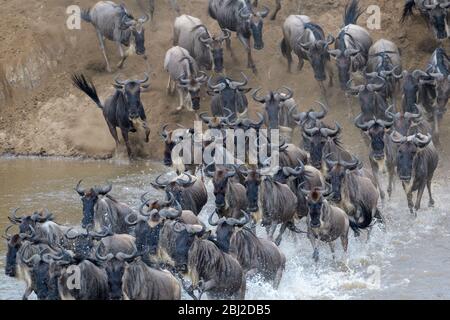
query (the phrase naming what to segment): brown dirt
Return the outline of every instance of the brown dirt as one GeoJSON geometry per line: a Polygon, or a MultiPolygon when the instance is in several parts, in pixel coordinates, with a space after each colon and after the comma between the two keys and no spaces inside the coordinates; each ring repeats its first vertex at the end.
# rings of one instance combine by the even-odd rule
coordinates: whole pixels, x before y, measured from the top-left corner
{"type": "MultiPolygon", "coordinates": [[[[0,153],[53,155],[101,158],[113,156],[115,147],[100,110],[87,98],[70,84],[69,74],[73,72],[83,72],[94,81],[102,99],[112,92],[111,82],[116,73],[110,74],[104,70],[104,63],[93,27],[83,22],[81,30],[68,30],[65,24],[67,7],[73,3],[85,8],[93,5],[96,1],[52,0],[36,1],[14,0],[0,0],[0,27],[1,31],[0,40],[0,153]]],[[[286,73],[286,64],[279,49],[282,24],[286,16],[299,12],[297,2],[301,3],[300,12],[309,16],[324,27],[326,31],[335,35],[342,23],[342,14],[345,1],[283,0],[283,7],[276,21],[266,21],[264,28],[265,50],[253,53],[260,72],[256,77],[246,68],[245,52],[234,36],[232,45],[240,61],[232,61],[229,54],[225,53],[225,64],[228,75],[239,77],[239,72],[244,70],[250,78],[252,87],[275,88],[285,85],[292,87],[301,109],[309,108],[320,96],[320,90],[312,75],[310,66],[306,63],[302,72],[286,73]]],[[[179,114],[172,114],[178,102],[176,97],[167,97],[165,90],[167,76],[163,69],[163,61],[166,50],[171,47],[174,15],[166,1],[157,1],[155,20],[146,27],[146,46],[151,67],[151,90],[141,95],[151,129],[150,144],[140,143],[141,137],[133,137],[142,157],[160,159],[162,146],[158,131],[163,123],[180,123],[188,125],[194,119],[194,115],[185,111],[179,114]]],[[[382,28],[378,31],[370,31],[374,39],[387,38],[398,44],[402,51],[405,68],[424,67],[436,44],[429,40],[430,33],[422,19],[416,16],[402,27],[398,22],[403,1],[377,0],[382,12],[382,28]]],[[[346,100],[336,87],[331,90],[332,117],[344,124],[347,140],[359,133],[350,122],[350,109],[346,100]]],[[[179,1],[182,12],[198,17],[213,31],[218,31],[217,23],[207,16],[207,0],[179,1]]],[[[126,76],[141,77],[145,67],[140,57],[131,57],[120,72],[126,76]]],[[[118,53],[114,44],[107,42],[107,51],[113,66],[118,62],[118,53]]],[[[135,15],[140,15],[135,0],[126,0],[126,4],[135,15]]],[[[202,110],[209,110],[209,98],[202,100],[202,110]]],[[[273,9],[273,0],[259,1],[273,9]]],[[[260,107],[250,101],[251,114],[260,107]]],[[[365,25],[367,14],[359,20],[360,25],[365,25]]],[[[362,6],[369,6],[374,1],[364,0],[362,6]]],[[[357,105],[354,100],[353,107],[356,113],[357,105]]],[[[118,154],[123,157],[123,147],[118,154]]],[[[445,123],[443,135],[447,134],[445,123]]]]}

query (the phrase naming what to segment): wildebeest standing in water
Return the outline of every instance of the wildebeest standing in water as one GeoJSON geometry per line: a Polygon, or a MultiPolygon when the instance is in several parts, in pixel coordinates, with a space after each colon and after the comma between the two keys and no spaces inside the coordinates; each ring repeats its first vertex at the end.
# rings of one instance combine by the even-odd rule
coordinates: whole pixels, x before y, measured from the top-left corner
{"type": "Polygon", "coordinates": [[[399,144],[397,156],[397,173],[401,181],[407,197],[408,205],[411,213],[417,215],[417,210],[420,210],[422,196],[426,186],[427,187],[429,196],[429,206],[431,207],[435,204],[432,196],[431,185],[434,173],[437,167],[439,159],[439,155],[434,146],[430,135],[424,135],[420,133],[406,136],[401,135],[397,132],[392,132],[391,137],[393,142],[399,144]],[[418,191],[415,206],[413,203],[413,192],[418,191]]]}
{"type": "Polygon", "coordinates": [[[146,73],[144,80],[132,80],[120,81],[116,76],[114,85],[115,89],[114,94],[110,96],[102,103],[99,98],[95,87],[92,82],[87,80],[83,74],[74,74],[72,77],[73,84],[91,98],[102,111],[110,132],[116,143],[116,149],[119,145],[119,139],[117,133],[117,127],[120,128],[126,146],[128,157],[132,158],[132,152],[129,140],[129,132],[136,132],[137,128],[135,127],[136,121],[141,120],[145,133],[145,142],[149,143],[150,130],[148,126],[145,111],[140,98],[141,89],[147,89],[150,85],[145,83],[150,79],[146,73]]]}
{"type": "Polygon", "coordinates": [[[323,241],[329,244],[334,260],[335,249],[335,245],[334,241],[340,238],[344,252],[347,252],[348,242],[349,219],[346,213],[338,207],[331,206],[325,198],[333,191],[319,188],[315,188],[311,190],[302,189],[303,194],[306,196],[308,207],[308,216],[307,220],[308,230],[308,237],[313,247],[313,259],[317,262],[319,258],[319,254],[317,240],[323,241]]]}
{"type": "Polygon", "coordinates": [[[217,226],[216,233],[216,243],[221,250],[234,256],[240,263],[247,277],[257,274],[261,274],[265,279],[272,282],[274,289],[278,288],[285,267],[286,259],[284,255],[273,242],[265,239],[259,238],[249,229],[245,225],[250,222],[250,216],[244,211],[244,217],[239,220],[234,218],[227,218],[223,217],[214,222],[213,218],[215,211],[210,216],[208,221],[211,226],[217,226]]]}
{"type": "Polygon", "coordinates": [[[440,40],[444,40],[450,36],[449,31],[448,21],[447,21],[450,4],[449,0],[406,0],[405,3],[402,16],[400,21],[403,23],[407,17],[413,15],[413,9],[416,8],[420,11],[421,15],[426,19],[428,24],[431,28],[436,39],[440,40]]]}
{"type": "Polygon", "coordinates": [[[359,0],[352,0],[345,6],[344,23],[345,26],[340,30],[335,42],[335,50],[329,50],[330,54],[336,61],[341,88],[343,90],[347,90],[347,82],[349,81],[351,72],[356,72],[363,69],[366,65],[368,57],[368,52],[372,44],[372,39],[367,30],[355,24],[362,12],[359,8],[359,0]]]}
{"type": "Polygon", "coordinates": [[[81,14],[82,19],[87,22],[92,23],[96,29],[97,34],[102,52],[105,58],[107,71],[111,72],[109,61],[105,51],[104,38],[108,39],[117,43],[121,57],[118,67],[122,67],[127,57],[135,53],[138,55],[143,55],[145,60],[147,59],[145,52],[145,31],[143,25],[149,18],[148,14],[136,20],[127,10],[123,4],[118,5],[111,1],[99,1],[91,8],[87,10],[83,10],[81,14]],[[129,47],[124,53],[122,45],[129,47]]]}
{"type": "Polygon", "coordinates": [[[114,233],[122,234],[125,233],[129,233],[129,228],[125,220],[128,215],[133,212],[132,209],[125,204],[118,201],[108,194],[112,189],[112,184],[104,187],[94,187],[86,190],[81,187],[81,182],[80,180],[75,188],[75,190],[81,198],[83,206],[83,212],[82,227],[85,228],[92,226],[94,230],[99,230],[105,227],[109,228],[114,233]]]}
{"type": "MultiPolygon", "coordinates": [[[[208,10],[210,17],[217,21],[221,29],[227,29],[231,31],[236,32],[239,39],[246,49],[248,57],[247,67],[252,69],[255,74],[258,71],[252,57],[250,39],[253,38],[254,44],[254,49],[261,50],[264,48],[264,43],[262,38],[263,24],[263,19],[269,14],[269,9],[265,6],[263,11],[259,11],[255,13],[249,4],[246,0],[229,0],[225,1],[221,0],[209,0],[208,10]]],[[[231,51],[231,39],[226,39],[227,49],[231,51]]]]}
{"type": "Polygon", "coordinates": [[[200,91],[201,85],[205,83],[208,78],[204,72],[200,71],[196,62],[191,56],[187,50],[179,46],[175,46],[167,50],[164,61],[164,70],[169,73],[169,78],[167,86],[167,93],[173,94],[176,86],[179,97],[179,105],[176,110],[179,111],[185,106],[191,111],[197,111],[200,107],[200,91]]]}

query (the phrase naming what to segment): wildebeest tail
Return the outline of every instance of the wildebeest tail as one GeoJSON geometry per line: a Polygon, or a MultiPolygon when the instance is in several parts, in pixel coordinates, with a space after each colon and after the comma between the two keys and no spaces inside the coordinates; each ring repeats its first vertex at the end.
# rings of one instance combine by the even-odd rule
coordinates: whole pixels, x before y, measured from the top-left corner
{"type": "Polygon", "coordinates": [[[99,108],[103,109],[103,107],[98,96],[96,89],[93,83],[92,82],[87,80],[83,74],[72,74],[71,78],[74,85],[76,87],[82,91],[87,95],[96,103],[99,108]]]}
{"type": "Polygon", "coordinates": [[[357,216],[357,217],[356,221],[351,218],[349,219],[350,225],[351,228],[356,232],[357,229],[364,229],[370,226],[373,217],[372,216],[372,208],[368,207],[366,203],[362,201],[358,204],[358,205],[360,216],[357,216]],[[363,221],[359,222],[361,216],[363,219],[363,221]]]}
{"type": "Polygon", "coordinates": [[[352,0],[346,5],[345,9],[344,18],[344,26],[346,26],[352,24],[356,24],[358,19],[362,14],[363,12],[359,7],[359,0],[352,0]]]}
{"type": "Polygon", "coordinates": [[[287,58],[287,53],[288,49],[287,47],[286,40],[283,38],[280,43],[280,47],[283,57],[287,58]]]}
{"type": "Polygon", "coordinates": [[[81,9],[81,14],[80,12],[81,19],[87,22],[92,22],[90,15],[90,9],[81,9]]]}
{"type": "Polygon", "coordinates": [[[403,24],[407,17],[413,14],[413,9],[415,6],[415,0],[407,0],[405,3],[403,10],[402,16],[400,20],[401,24],[402,22],[403,24]]]}

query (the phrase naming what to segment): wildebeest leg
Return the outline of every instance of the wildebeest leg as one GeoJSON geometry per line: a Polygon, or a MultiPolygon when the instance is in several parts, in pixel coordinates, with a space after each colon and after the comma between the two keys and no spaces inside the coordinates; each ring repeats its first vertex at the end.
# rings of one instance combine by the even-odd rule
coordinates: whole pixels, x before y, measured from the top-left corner
{"type": "Polygon", "coordinates": [[[183,90],[181,88],[177,88],[178,93],[179,97],[179,106],[175,109],[178,111],[182,110],[182,109],[184,105],[184,97],[183,90]]]}
{"type": "Polygon", "coordinates": [[[145,134],[145,142],[148,143],[149,141],[150,129],[146,120],[142,120],[144,121],[142,122],[145,134]]]}
{"type": "Polygon", "coordinates": [[[304,64],[304,60],[302,56],[300,55],[302,54],[297,53],[298,58],[299,62],[298,63],[297,70],[300,71],[303,69],[304,64]]]}
{"type": "Polygon", "coordinates": [[[348,230],[345,234],[341,235],[341,238],[340,236],[342,246],[345,253],[347,253],[348,245],[348,230]]]}
{"type": "Polygon", "coordinates": [[[245,36],[241,34],[238,34],[238,37],[241,42],[244,46],[247,53],[248,58],[247,59],[247,67],[251,69],[252,69],[253,73],[256,74],[257,74],[257,70],[252,57],[252,52],[250,44],[250,38],[243,37],[245,36]]]}
{"type": "Polygon", "coordinates": [[[332,242],[329,242],[329,246],[331,251],[333,260],[335,260],[335,245],[334,241],[330,241],[332,242]]]}
{"type": "Polygon", "coordinates": [[[382,187],[380,180],[380,176],[378,162],[377,164],[374,160],[370,159],[370,163],[372,168],[372,172],[375,180],[376,186],[378,189],[379,190],[382,203],[383,207],[384,206],[385,198],[385,193],[382,187]]]}
{"type": "Polygon", "coordinates": [[[129,141],[128,131],[126,130],[120,130],[122,131],[122,135],[126,146],[128,156],[131,160],[132,153],[131,148],[129,141]]]}
{"type": "Polygon", "coordinates": [[[169,74],[168,82],[167,84],[166,91],[167,95],[171,95],[172,93],[172,80],[169,74]]]}
{"type": "Polygon", "coordinates": [[[269,239],[272,241],[273,241],[273,237],[277,227],[277,223],[275,222],[271,222],[273,223],[269,226],[271,227],[266,228],[266,230],[270,230],[268,232],[269,239]]]}
{"type": "Polygon", "coordinates": [[[117,66],[119,69],[123,67],[123,64],[125,60],[124,57],[124,52],[122,46],[123,45],[119,42],[117,42],[120,56],[121,57],[121,61],[119,62],[117,66]]]}
{"type": "Polygon", "coordinates": [[[427,181],[427,186],[429,197],[429,205],[427,206],[432,207],[433,207],[435,203],[435,202],[432,196],[431,185],[431,179],[427,181]]]}
{"type": "Polygon", "coordinates": [[[96,30],[99,41],[100,47],[102,51],[102,53],[106,62],[106,70],[109,72],[111,72],[111,70],[108,58],[107,57],[104,44],[104,39],[105,39],[99,30],[98,29],[96,30]]]}
{"type": "Polygon", "coordinates": [[[284,266],[282,266],[277,270],[273,283],[273,287],[276,291],[277,290],[281,281],[284,270],[284,266]]]}
{"type": "Polygon", "coordinates": [[[245,299],[246,287],[246,276],[244,273],[242,277],[241,287],[240,287],[238,299],[240,300],[244,300],[245,299]]]}
{"type": "Polygon", "coordinates": [[[389,165],[388,168],[388,179],[389,179],[387,191],[389,196],[389,198],[391,198],[393,189],[393,186],[395,174],[395,166],[391,165],[389,165]]]}
{"type": "Polygon", "coordinates": [[[326,68],[329,79],[329,87],[333,87],[333,83],[334,73],[333,65],[328,61],[327,63],[326,61],[326,68]]]}
{"type": "Polygon", "coordinates": [[[116,127],[108,123],[108,127],[110,131],[110,132],[114,139],[116,144],[116,148],[120,147],[119,146],[119,140],[116,127]]]}
{"type": "Polygon", "coordinates": [[[212,279],[205,282],[202,280],[200,280],[198,286],[200,293],[198,299],[200,300],[203,294],[204,293],[212,289],[216,286],[216,280],[212,279]]]}
{"type": "Polygon", "coordinates": [[[283,223],[281,227],[278,235],[275,241],[275,243],[278,247],[280,245],[282,238],[283,235],[287,227],[288,223],[286,222],[284,223],[283,223]]]}
{"type": "Polygon", "coordinates": [[[176,12],[179,17],[180,14],[180,8],[177,2],[177,0],[169,0],[171,8],[176,12]]]}
{"type": "Polygon", "coordinates": [[[414,214],[414,205],[412,199],[412,193],[408,188],[408,191],[404,182],[402,182],[403,189],[405,190],[407,198],[408,206],[409,209],[411,214],[414,214]]]}
{"type": "Polygon", "coordinates": [[[425,189],[425,185],[426,184],[422,183],[418,190],[417,195],[416,201],[415,208],[416,211],[420,209],[422,196],[425,189]]]}
{"type": "Polygon", "coordinates": [[[228,51],[229,51],[232,58],[235,59],[235,56],[233,51],[231,47],[231,40],[232,39],[228,38],[224,41],[226,42],[226,47],[228,51]]]}
{"type": "Polygon", "coordinates": [[[33,289],[31,283],[27,283],[25,291],[22,297],[22,300],[28,300],[29,297],[33,291],[33,289]]]}
{"type": "Polygon", "coordinates": [[[275,20],[276,18],[277,13],[278,13],[281,8],[281,0],[276,0],[276,7],[274,12],[272,16],[271,15],[271,20],[275,20]]]}
{"type": "Polygon", "coordinates": [[[315,262],[318,262],[319,258],[319,252],[318,250],[316,237],[311,233],[313,232],[308,232],[307,236],[310,241],[313,248],[313,256],[312,256],[315,262]]]}

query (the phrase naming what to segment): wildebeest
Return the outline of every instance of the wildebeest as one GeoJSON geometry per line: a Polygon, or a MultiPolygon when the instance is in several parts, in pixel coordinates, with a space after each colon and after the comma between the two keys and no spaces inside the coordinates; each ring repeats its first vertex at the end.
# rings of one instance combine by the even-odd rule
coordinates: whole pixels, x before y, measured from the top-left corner
{"type": "Polygon", "coordinates": [[[280,167],[279,172],[275,176],[275,180],[281,183],[288,184],[297,197],[297,215],[300,219],[307,216],[308,210],[305,196],[301,191],[300,186],[307,189],[320,188],[325,187],[325,183],[324,178],[320,171],[313,167],[308,165],[304,165],[300,159],[299,161],[299,165],[294,169],[290,167],[280,167]]]}
{"type": "Polygon", "coordinates": [[[198,110],[200,107],[200,91],[201,87],[208,79],[205,73],[198,70],[198,66],[196,62],[186,49],[179,46],[174,46],[166,52],[164,63],[164,70],[169,73],[169,78],[167,86],[167,93],[173,93],[176,86],[179,97],[179,105],[176,110],[179,111],[185,106],[191,111],[198,110]]]}
{"type": "Polygon", "coordinates": [[[244,217],[239,220],[234,218],[227,218],[223,217],[215,221],[213,220],[214,212],[210,216],[208,221],[211,226],[217,226],[216,233],[216,243],[222,251],[230,254],[238,260],[246,276],[251,276],[256,274],[260,274],[267,280],[272,282],[274,289],[278,288],[285,267],[286,259],[284,255],[273,242],[265,239],[259,238],[250,230],[245,226],[250,220],[249,215],[244,211],[244,217]]]}
{"type": "Polygon", "coordinates": [[[145,132],[145,140],[148,144],[150,131],[148,126],[145,111],[140,98],[141,88],[145,89],[149,87],[149,84],[144,84],[150,79],[146,73],[144,80],[132,80],[120,81],[116,76],[114,86],[116,90],[113,95],[110,96],[102,103],[99,98],[95,87],[92,82],[87,80],[83,74],[74,74],[72,77],[73,84],[91,98],[102,111],[110,132],[116,143],[116,149],[119,145],[119,140],[116,127],[119,127],[126,145],[128,156],[131,157],[132,153],[131,147],[129,141],[129,132],[137,132],[136,123],[140,118],[145,132]]]}
{"type": "Polygon", "coordinates": [[[282,110],[282,103],[285,102],[293,97],[293,91],[288,87],[283,87],[275,91],[270,90],[267,95],[261,97],[257,95],[261,89],[260,87],[254,91],[252,96],[255,101],[264,104],[265,111],[265,123],[269,129],[279,129],[281,125],[281,120],[287,117],[280,113],[283,111],[287,111],[286,109],[282,110]],[[286,93],[282,93],[281,89],[285,89],[286,93]]]}
{"type": "Polygon", "coordinates": [[[203,179],[185,173],[170,180],[166,179],[162,181],[163,174],[159,175],[152,184],[153,188],[164,190],[166,194],[166,200],[170,200],[172,196],[181,206],[182,210],[190,210],[197,216],[207,202],[208,196],[206,188],[203,179]]]}
{"type": "Polygon", "coordinates": [[[173,45],[185,48],[194,59],[199,67],[209,70],[213,69],[214,71],[219,73],[223,71],[223,52],[222,45],[223,41],[229,38],[231,34],[228,30],[222,30],[222,34],[217,37],[211,35],[206,27],[201,20],[195,17],[187,15],[183,15],[176,18],[174,25],[174,34],[173,45]]]}
{"type": "Polygon", "coordinates": [[[331,87],[333,80],[333,71],[330,62],[330,55],[328,51],[329,47],[335,40],[331,35],[326,39],[322,28],[318,25],[312,22],[308,16],[300,15],[290,15],[285,21],[283,25],[283,33],[284,37],[281,41],[280,45],[283,56],[288,60],[288,71],[291,71],[292,58],[291,54],[292,50],[297,55],[299,60],[298,69],[301,70],[305,59],[310,62],[313,69],[315,79],[318,81],[325,81],[328,75],[329,82],[331,87]]]}
{"type": "MultiPolygon", "coordinates": [[[[150,14],[151,21],[153,22],[155,9],[156,9],[155,4],[155,0],[137,0],[136,1],[141,9],[146,11],[148,8],[148,10],[150,14]],[[147,3],[147,6],[142,3],[144,1],[147,3]]],[[[169,0],[169,3],[171,7],[175,12],[178,16],[180,13],[180,8],[177,2],[177,0],[169,0]]]]}
{"type": "Polygon", "coordinates": [[[243,185],[233,179],[237,173],[235,168],[228,168],[222,165],[215,165],[215,170],[212,172],[212,163],[205,168],[205,174],[213,179],[215,203],[218,213],[221,217],[225,217],[240,218],[242,214],[241,210],[245,210],[247,207],[247,199],[245,189],[243,185]]]}
{"type": "Polygon", "coordinates": [[[245,94],[249,92],[252,88],[245,88],[248,82],[248,80],[244,73],[240,72],[243,78],[243,82],[235,81],[230,78],[221,76],[217,78],[215,84],[212,83],[212,77],[208,81],[208,94],[212,95],[211,104],[211,112],[213,116],[225,116],[225,110],[228,109],[232,111],[233,115],[229,120],[235,120],[238,116],[238,114],[242,114],[247,110],[248,102],[245,94]]]}
{"type": "Polygon", "coordinates": [[[86,190],[81,188],[81,179],[75,188],[75,190],[81,198],[83,206],[83,212],[82,227],[85,228],[92,226],[94,230],[99,230],[106,227],[114,233],[118,234],[129,233],[129,228],[125,221],[125,217],[134,211],[127,205],[118,201],[110,195],[108,194],[112,189],[112,184],[102,187],[95,186],[86,190]]]}
{"type": "Polygon", "coordinates": [[[397,46],[392,42],[385,39],[380,39],[373,44],[369,50],[369,57],[366,72],[382,77],[385,81],[385,87],[382,93],[386,99],[389,99],[396,107],[396,96],[399,89],[399,80],[402,76],[402,68],[400,52],[397,46]]]}
{"type": "Polygon", "coordinates": [[[144,252],[135,251],[131,254],[121,252],[104,256],[96,252],[97,260],[105,262],[105,268],[108,278],[108,282],[110,293],[110,298],[114,300],[122,299],[129,300],[179,300],[181,296],[181,287],[178,281],[170,272],[153,268],[147,265],[144,261],[141,256],[144,252]]]}
{"type": "Polygon", "coordinates": [[[389,136],[386,132],[394,125],[394,119],[389,120],[375,119],[368,121],[360,121],[362,114],[360,114],[355,120],[355,125],[366,133],[370,140],[370,149],[369,158],[373,175],[375,178],[376,184],[380,193],[381,199],[384,200],[385,196],[384,190],[382,189],[380,177],[380,171],[384,171],[386,165],[389,176],[389,183],[388,192],[390,197],[392,190],[392,180],[395,173],[395,167],[391,160],[393,159],[392,150],[389,146],[388,142],[389,136]]]}
{"type": "Polygon", "coordinates": [[[420,88],[423,82],[422,78],[430,76],[423,71],[419,70],[415,70],[411,72],[404,70],[401,75],[403,80],[402,89],[402,96],[403,98],[401,111],[406,112],[414,113],[418,112],[416,107],[419,101],[419,96],[420,88]]]}
{"type": "Polygon", "coordinates": [[[348,242],[349,219],[346,213],[340,208],[330,205],[326,199],[326,197],[333,191],[329,190],[325,190],[317,187],[310,190],[308,189],[301,189],[307,200],[308,210],[308,216],[307,223],[308,229],[307,234],[314,250],[313,255],[314,260],[317,262],[319,258],[318,244],[317,240],[323,241],[329,244],[334,260],[335,245],[334,241],[340,238],[344,252],[347,252],[348,242]]]}
{"type": "Polygon", "coordinates": [[[448,38],[450,36],[449,31],[448,20],[447,22],[448,14],[448,9],[450,6],[450,2],[447,0],[406,0],[405,3],[402,16],[400,21],[403,23],[407,17],[413,15],[413,9],[415,8],[419,10],[422,16],[426,19],[428,24],[432,30],[434,35],[436,39],[441,40],[448,38]]]}
{"type": "Polygon", "coordinates": [[[99,1],[91,8],[87,10],[83,10],[80,17],[87,22],[91,23],[95,27],[102,52],[106,62],[106,68],[108,72],[111,72],[110,64],[105,51],[104,38],[108,39],[117,43],[121,57],[118,67],[122,67],[127,57],[135,53],[139,55],[144,55],[144,59],[147,59],[145,52],[145,31],[143,25],[149,18],[147,14],[136,20],[127,10],[123,4],[118,5],[111,1],[99,1]],[[124,54],[122,46],[128,47],[124,54]]]}
{"type": "Polygon", "coordinates": [[[377,207],[379,197],[379,193],[376,187],[370,179],[362,176],[358,170],[360,164],[359,160],[355,158],[350,162],[345,161],[340,159],[336,160],[332,160],[325,158],[326,162],[329,168],[326,178],[330,183],[332,188],[332,192],[330,196],[330,200],[347,213],[350,218],[350,225],[357,234],[359,229],[365,229],[371,225],[373,218],[382,219],[381,213],[377,207]]]}
{"type": "Polygon", "coordinates": [[[350,78],[351,72],[355,72],[363,69],[366,65],[368,57],[368,51],[372,44],[372,39],[367,30],[355,24],[363,11],[359,9],[359,0],[352,0],[345,6],[344,23],[344,27],[340,30],[335,42],[335,50],[329,50],[330,55],[335,58],[341,87],[342,90],[347,90],[347,84],[350,78]]]}
{"type": "MultiPolygon", "coordinates": [[[[277,14],[281,8],[281,0],[275,0],[275,4],[276,6],[275,10],[271,16],[270,20],[275,20],[277,15],[277,14]]],[[[253,0],[253,7],[257,7],[258,5],[258,0],[253,0]]],[[[250,4],[250,0],[245,0],[249,2],[250,4]]]]}
{"type": "MultiPolygon", "coordinates": [[[[244,46],[247,52],[248,58],[247,67],[252,69],[255,74],[257,69],[252,57],[252,51],[250,43],[250,39],[253,38],[254,44],[254,49],[259,50],[264,49],[264,44],[262,36],[263,28],[263,19],[268,15],[269,11],[268,7],[264,7],[263,11],[254,12],[253,10],[245,0],[209,0],[208,8],[208,12],[211,18],[216,19],[221,29],[227,29],[236,33],[238,38],[244,46]]],[[[227,47],[231,52],[231,39],[226,40],[227,47]]]]}
{"type": "Polygon", "coordinates": [[[425,135],[420,133],[404,136],[395,131],[391,133],[391,138],[394,143],[399,144],[396,162],[398,176],[402,182],[403,187],[407,196],[408,206],[411,213],[417,215],[417,212],[420,208],[422,196],[426,186],[428,190],[430,207],[434,205],[434,200],[432,196],[431,185],[434,173],[438,164],[439,156],[434,146],[430,135],[425,135]],[[418,191],[415,205],[413,202],[413,192],[418,191]]]}
{"type": "Polygon", "coordinates": [[[295,230],[294,220],[297,210],[297,197],[291,190],[288,185],[277,182],[269,175],[263,175],[260,169],[251,168],[246,173],[246,193],[248,201],[248,210],[253,213],[262,212],[262,225],[265,227],[271,241],[273,241],[273,237],[279,223],[281,226],[279,233],[275,240],[275,244],[280,245],[285,229],[295,230]]]}

